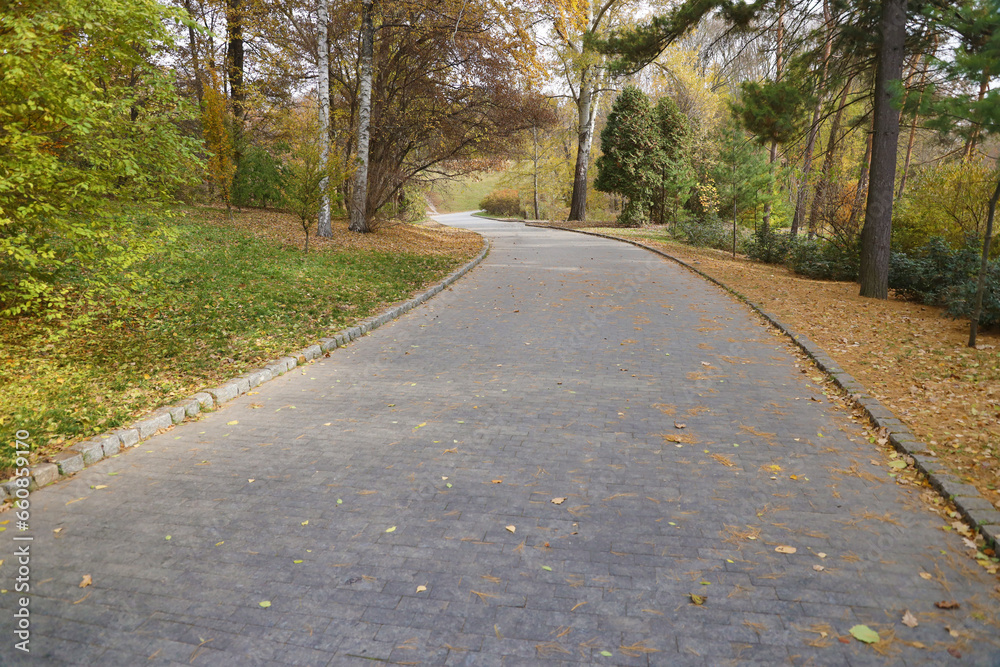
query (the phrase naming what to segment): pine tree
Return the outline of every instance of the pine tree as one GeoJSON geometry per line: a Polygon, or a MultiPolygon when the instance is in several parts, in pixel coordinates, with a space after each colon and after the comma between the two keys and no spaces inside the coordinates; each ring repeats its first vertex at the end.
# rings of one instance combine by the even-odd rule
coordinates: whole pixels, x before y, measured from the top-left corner
{"type": "Polygon", "coordinates": [[[598,174],[594,186],[597,190],[621,195],[627,201],[617,222],[625,226],[638,226],[648,220],[648,212],[660,182],[664,160],[660,134],[657,127],[656,119],[647,96],[635,86],[627,86],[614,102],[605,127],[601,134],[601,155],[597,160],[598,174]]]}
{"type": "Polygon", "coordinates": [[[652,219],[662,224],[675,217],[678,209],[689,196],[696,183],[695,175],[690,163],[688,152],[690,143],[690,129],[687,118],[679,109],[675,101],[667,95],[658,100],[654,112],[662,155],[660,177],[656,194],[652,209],[652,219]]]}

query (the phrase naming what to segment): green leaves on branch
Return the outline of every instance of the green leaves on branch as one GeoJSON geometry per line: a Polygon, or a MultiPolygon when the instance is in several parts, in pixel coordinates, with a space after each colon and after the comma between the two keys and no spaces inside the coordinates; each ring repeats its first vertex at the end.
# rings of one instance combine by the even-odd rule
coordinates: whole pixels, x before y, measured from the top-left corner
{"type": "Polygon", "coordinates": [[[142,280],[135,267],[155,242],[156,229],[121,213],[120,204],[138,201],[150,204],[169,202],[175,190],[198,176],[197,140],[183,136],[178,124],[191,118],[193,110],[177,96],[171,78],[153,62],[153,55],[172,41],[165,25],[174,13],[153,0],[106,0],[102,2],[29,0],[3,4],[0,16],[4,47],[0,52],[0,227],[0,314],[10,316],[34,309],[46,309],[51,317],[84,294],[83,311],[110,310],[113,303],[142,280]]]}
{"type": "Polygon", "coordinates": [[[738,101],[733,104],[734,111],[740,118],[747,129],[755,135],[757,140],[763,144],[773,142],[784,144],[794,139],[801,131],[806,118],[805,108],[812,102],[799,85],[786,81],[764,81],[762,82],[744,82],[741,87],[742,93],[738,101]]]}
{"type": "Polygon", "coordinates": [[[651,107],[649,98],[635,86],[627,86],[614,102],[605,127],[601,134],[601,155],[596,162],[598,172],[594,187],[600,191],[620,194],[625,200],[623,211],[618,220],[623,225],[636,226],[648,221],[651,209],[656,209],[661,222],[665,208],[677,209],[681,198],[686,198],[694,182],[685,152],[688,131],[686,120],[671,100],[662,100],[655,109],[651,107]]]}

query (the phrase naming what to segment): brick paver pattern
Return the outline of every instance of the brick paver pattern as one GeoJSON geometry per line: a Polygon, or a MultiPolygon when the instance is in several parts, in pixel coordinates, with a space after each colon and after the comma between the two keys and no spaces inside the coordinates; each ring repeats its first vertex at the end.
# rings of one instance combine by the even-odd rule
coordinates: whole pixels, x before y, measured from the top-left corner
{"type": "Polygon", "coordinates": [[[14,524],[3,535],[0,661],[5,664],[364,665],[378,664],[533,665],[563,661],[615,665],[774,665],[959,664],[999,665],[996,582],[973,564],[959,535],[924,507],[917,491],[894,484],[885,460],[841,403],[824,395],[810,367],[742,304],[680,267],[638,248],[596,238],[453,215],[442,221],[478,229],[494,241],[485,263],[432,301],[350,345],[267,384],[194,422],[181,425],[32,496],[31,660],[13,649],[14,524]],[[869,647],[848,635],[855,624],[869,624],[887,640],[869,647]],[[914,629],[899,623],[907,609],[920,621],[914,629]],[[946,599],[961,603],[955,611],[934,607],[946,599]]]}

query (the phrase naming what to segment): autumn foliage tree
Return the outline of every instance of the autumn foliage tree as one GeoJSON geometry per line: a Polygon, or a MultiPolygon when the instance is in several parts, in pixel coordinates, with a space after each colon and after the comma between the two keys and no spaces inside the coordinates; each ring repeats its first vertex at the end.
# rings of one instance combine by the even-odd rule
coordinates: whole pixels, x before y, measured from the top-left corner
{"type": "Polygon", "coordinates": [[[157,229],[140,223],[127,206],[139,201],[148,209],[170,201],[178,188],[200,175],[196,141],[182,134],[181,125],[192,117],[193,108],[178,97],[169,73],[154,63],[153,54],[173,44],[166,23],[178,17],[153,0],[107,0],[103,2],[26,0],[0,4],[0,178],[0,314],[11,315],[41,310],[56,318],[71,304],[86,312],[109,312],[142,277],[136,265],[155,248],[157,229]]]}

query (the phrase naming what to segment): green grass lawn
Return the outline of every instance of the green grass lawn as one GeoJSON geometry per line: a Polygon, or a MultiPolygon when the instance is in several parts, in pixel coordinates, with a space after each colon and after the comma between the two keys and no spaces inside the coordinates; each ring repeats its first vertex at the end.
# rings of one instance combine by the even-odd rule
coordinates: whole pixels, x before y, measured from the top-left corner
{"type": "Polygon", "coordinates": [[[485,172],[471,176],[463,177],[455,181],[445,184],[436,184],[429,196],[439,213],[447,213],[478,210],[480,201],[491,192],[499,187],[498,183],[503,175],[499,172],[485,172]]]}
{"type": "Polygon", "coordinates": [[[370,249],[344,249],[335,242],[305,256],[300,249],[252,234],[247,228],[217,223],[196,212],[175,223],[179,235],[172,252],[151,259],[149,264],[163,271],[154,288],[135,296],[129,308],[119,314],[120,326],[99,324],[86,331],[60,331],[58,324],[30,318],[0,321],[0,430],[3,434],[0,471],[10,467],[14,431],[29,430],[37,454],[47,454],[71,442],[123,425],[145,412],[242,373],[379,312],[382,306],[403,299],[464,263],[478,249],[476,240],[455,241],[455,253],[443,254],[440,249],[452,237],[433,238],[434,252],[421,247],[414,228],[390,228],[371,235],[370,249]]]}

